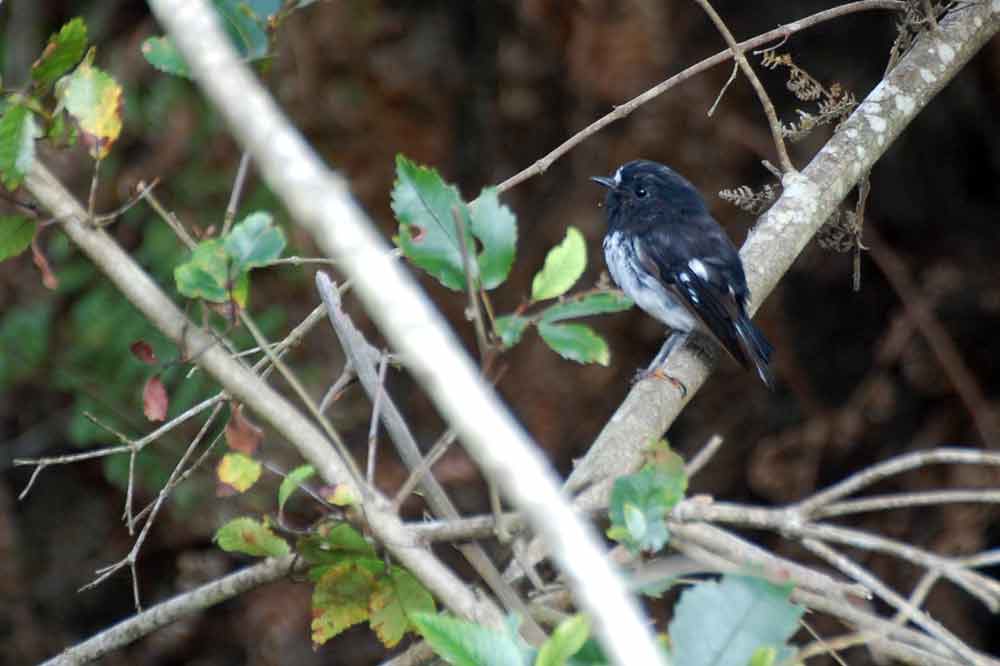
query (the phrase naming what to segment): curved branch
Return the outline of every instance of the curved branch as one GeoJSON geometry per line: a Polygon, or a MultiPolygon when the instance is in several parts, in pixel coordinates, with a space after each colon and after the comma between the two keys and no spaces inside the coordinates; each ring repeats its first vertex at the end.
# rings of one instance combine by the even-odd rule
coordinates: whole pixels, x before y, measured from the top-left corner
{"type": "Polygon", "coordinates": [[[350,195],[345,181],[327,168],[286,119],[230,45],[213,11],[204,0],[151,0],[150,6],[180,50],[199,84],[252,156],[268,184],[280,196],[297,223],[309,231],[327,255],[339,261],[363,304],[420,385],[424,388],[489,479],[494,480],[548,542],[562,571],[566,573],[580,605],[595,617],[596,632],[613,662],[654,665],[662,662],[662,653],[638,608],[605,558],[596,530],[579,520],[561,492],[558,478],[542,454],[485,381],[440,314],[404,268],[389,258],[386,243],[350,195]]]}

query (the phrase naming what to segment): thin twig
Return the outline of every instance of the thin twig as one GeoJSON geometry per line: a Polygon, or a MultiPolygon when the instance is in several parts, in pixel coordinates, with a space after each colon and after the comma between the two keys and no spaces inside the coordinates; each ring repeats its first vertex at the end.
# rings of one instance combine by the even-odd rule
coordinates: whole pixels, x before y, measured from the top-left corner
{"type": "Polygon", "coordinates": [[[236,176],[224,216],[223,228],[221,235],[224,236],[228,233],[233,223],[245,183],[251,156],[250,151],[244,151],[241,157],[236,176]]]}
{"type": "Polygon", "coordinates": [[[88,219],[92,225],[95,219],[96,196],[99,182],[99,171],[102,161],[99,157],[94,163],[94,166],[88,199],[88,207],[87,211],[88,215],[88,219]]]}
{"type": "Polygon", "coordinates": [[[451,211],[461,255],[469,303],[468,314],[473,320],[480,360],[480,366],[485,372],[489,355],[489,344],[476,286],[477,279],[473,272],[473,267],[467,243],[468,233],[459,206],[454,206],[451,211]]]}
{"type": "MultiPolygon", "coordinates": [[[[562,143],[556,148],[529,166],[497,185],[498,194],[508,190],[533,177],[545,172],[552,164],[582,142],[608,125],[628,116],[638,108],[679,84],[700,73],[731,59],[733,55],[728,48],[693,65],[635,97],[589,125],[562,143]]],[[[785,39],[789,36],[827,21],[854,13],[873,10],[904,11],[907,3],[901,0],[860,0],[822,11],[742,42],[738,45],[741,50],[753,49],[778,39],[785,39]]]]}
{"type": "Polygon", "coordinates": [[[369,486],[374,488],[374,478],[376,462],[376,446],[381,407],[386,390],[385,385],[389,354],[384,352],[378,366],[378,388],[374,398],[368,438],[368,450],[366,474],[366,479],[369,486]]]}
{"type": "Polygon", "coordinates": [[[713,434],[705,445],[686,466],[685,472],[688,479],[696,475],[714,456],[721,447],[724,442],[723,438],[718,434],[713,434]]]}
{"type": "Polygon", "coordinates": [[[726,92],[732,83],[734,81],[739,70],[739,63],[734,62],[733,68],[729,78],[720,90],[715,100],[707,112],[707,117],[712,117],[718,105],[721,101],[726,92]]]}
{"type": "Polygon", "coordinates": [[[708,0],[694,0],[701,6],[726,42],[736,61],[755,91],[768,120],[780,164],[783,172],[790,172],[795,170],[787,151],[784,140],[780,121],[777,116],[774,106],[756,74],[746,58],[742,47],[737,42],[723,20],[708,0]]]}

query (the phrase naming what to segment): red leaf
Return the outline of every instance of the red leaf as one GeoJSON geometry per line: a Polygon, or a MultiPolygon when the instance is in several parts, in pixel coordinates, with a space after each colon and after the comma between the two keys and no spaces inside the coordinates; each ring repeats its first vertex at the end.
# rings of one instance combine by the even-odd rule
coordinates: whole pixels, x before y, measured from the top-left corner
{"type": "Polygon", "coordinates": [[[143,340],[138,340],[130,345],[130,351],[137,359],[147,364],[156,364],[158,360],[153,349],[148,343],[143,340]]]}
{"type": "Polygon", "coordinates": [[[34,263],[41,273],[43,285],[48,289],[53,290],[57,289],[59,283],[48,262],[37,243],[37,234],[31,243],[34,263]]]}
{"type": "Polygon", "coordinates": [[[257,426],[244,416],[242,405],[238,405],[232,411],[231,417],[225,428],[225,437],[230,448],[251,456],[258,448],[263,438],[263,430],[257,426]]]}
{"type": "Polygon", "coordinates": [[[165,388],[158,375],[153,375],[146,383],[143,389],[143,408],[146,418],[151,421],[156,422],[165,420],[169,403],[169,399],[165,388]]]}

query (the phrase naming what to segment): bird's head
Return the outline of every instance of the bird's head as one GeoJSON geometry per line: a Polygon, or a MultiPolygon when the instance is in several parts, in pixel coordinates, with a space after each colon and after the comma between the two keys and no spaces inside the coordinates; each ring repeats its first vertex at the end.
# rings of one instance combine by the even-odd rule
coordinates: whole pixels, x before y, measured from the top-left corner
{"type": "Polygon", "coordinates": [[[654,218],[663,219],[663,214],[679,213],[694,214],[707,213],[705,202],[695,187],[682,176],[663,164],[646,160],[635,160],[622,165],[609,177],[594,177],[590,179],[608,188],[605,202],[609,224],[621,222],[625,213],[630,220],[651,222],[654,218]]]}

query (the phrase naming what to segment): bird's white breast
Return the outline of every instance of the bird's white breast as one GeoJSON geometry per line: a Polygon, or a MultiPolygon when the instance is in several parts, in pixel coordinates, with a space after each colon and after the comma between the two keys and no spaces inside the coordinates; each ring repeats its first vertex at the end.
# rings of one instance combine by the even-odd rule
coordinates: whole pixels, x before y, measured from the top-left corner
{"type": "Polygon", "coordinates": [[[603,246],[607,265],[614,281],[640,308],[672,329],[688,332],[697,326],[697,320],[655,276],[649,274],[639,263],[637,247],[623,233],[615,231],[610,233],[605,237],[603,246]]]}

